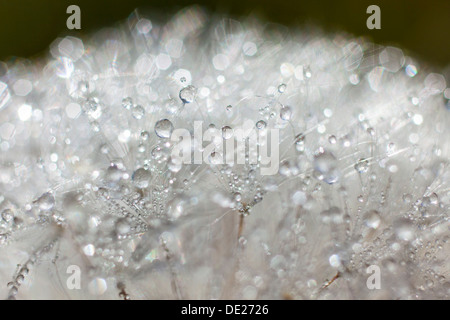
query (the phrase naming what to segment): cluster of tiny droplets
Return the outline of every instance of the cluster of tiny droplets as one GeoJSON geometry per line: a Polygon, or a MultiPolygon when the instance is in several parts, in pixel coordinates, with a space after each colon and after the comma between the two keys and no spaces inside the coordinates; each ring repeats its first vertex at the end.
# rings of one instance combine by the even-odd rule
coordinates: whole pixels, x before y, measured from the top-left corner
{"type": "Polygon", "coordinates": [[[162,25],[133,14],[122,27],[101,30],[88,39],[62,37],[52,42],[48,59],[31,62],[20,59],[0,65],[0,282],[4,283],[0,292],[10,299],[22,298],[217,299],[304,299],[377,298],[400,299],[449,298],[449,143],[449,90],[443,76],[430,72],[398,48],[377,46],[359,38],[296,30],[286,31],[283,27],[231,20],[215,21],[196,8],[187,8],[162,25]],[[231,165],[214,163],[218,154],[212,153],[208,164],[183,164],[171,158],[173,131],[179,127],[194,132],[194,121],[202,121],[204,128],[218,128],[225,140],[233,137],[233,130],[248,120],[254,121],[257,134],[279,129],[279,171],[273,175],[261,175],[260,164],[231,165]],[[381,269],[381,289],[370,290],[367,285],[367,266],[376,265],[381,269]],[[66,284],[70,265],[81,268],[81,290],[70,290],[66,284]]]}

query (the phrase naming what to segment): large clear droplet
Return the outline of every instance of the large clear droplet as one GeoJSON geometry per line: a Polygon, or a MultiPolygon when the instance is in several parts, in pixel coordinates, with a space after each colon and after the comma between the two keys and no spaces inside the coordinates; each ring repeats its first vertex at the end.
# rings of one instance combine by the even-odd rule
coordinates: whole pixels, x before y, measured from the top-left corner
{"type": "Polygon", "coordinates": [[[159,120],[155,125],[155,132],[158,137],[163,138],[169,138],[171,135],[174,129],[174,127],[172,123],[167,119],[161,119],[163,120],[159,120]]]}
{"type": "Polygon", "coordinates": [[[136,187],[140,189],[144,189],[148,187],[150,183],[151,179],[152,176],[150,171],[143,168],[139,168],[133,173],[132,178],[133,182],[136,187]]]}
{"type": "Polygon", "coordinates": [[[290,107],[288,106],[284,106],[280,111],[280,117],[281,119],[286,121],[290,120],[292,113],[292,111],[290,107]]]}
{"type": "Polygon", "coordinates": [[[132,114],[135,119],[139,120],[143,118],[145,114],[145,109],[140,105],[135,105],[132,110],[132,114]]]}
{"type": "Polygon", "coordinates": [[[180,90],[179,96],[183,103],[192,103],[195,99],[195,98],[197,91],[196,87],[190,85],[180,90]]]}
{"type": "Polygon", "coordinates": [[[47,211],[51,210],[54,206],[55,202],[55,199],[53,195],[49,193],[44,193],[43,195],[36,200],[36,204],[37,204],[40,210],[47,211]]]}

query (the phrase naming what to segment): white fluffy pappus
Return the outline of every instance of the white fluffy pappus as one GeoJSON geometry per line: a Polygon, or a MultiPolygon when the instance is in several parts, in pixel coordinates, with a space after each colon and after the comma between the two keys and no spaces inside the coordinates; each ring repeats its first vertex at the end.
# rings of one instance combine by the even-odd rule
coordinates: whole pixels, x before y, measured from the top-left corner
{"type": "MultiPolygon", "coordinates": [[[[1,64],[0,86],[0,281],[4,298],[173,299],[449,299],[449,119],[448,101],[450,93],[443,75],[428,72],[426,67],[397,48],[380,46],[348,35],[305,31],[251,21],[217,20],[194,6],[181,11],[164,25],[134,14],[121,26],[102,30],[88,38],[62,37],[51,44],[48,58],[37,61],[18,60],[1,64]],[[228,134],[251,119],[258,134],[279,130],[279,171],[273,175],[261,175],[261,164],[181,164],[170,154],[176,143],[169,138],[174,129],[185,128],[193,135],[195,121],[228,134]],[[381,277],[380,288],[369,289],[367,267],[378,266],[381,277]],[[71,278],[74,266],[80,270],[80,290],[69,287],[77,282],[71,278]]],[[[202,150],[206,147],[196,140],[191,151],[202,150]]]]}

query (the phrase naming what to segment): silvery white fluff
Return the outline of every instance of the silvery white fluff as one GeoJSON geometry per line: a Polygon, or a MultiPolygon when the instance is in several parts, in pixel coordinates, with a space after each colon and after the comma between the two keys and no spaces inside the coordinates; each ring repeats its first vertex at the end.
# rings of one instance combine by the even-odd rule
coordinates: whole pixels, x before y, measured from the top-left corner
{"type": "Polygon", "coordinates": [[[218,21],[197,8],[187,8],[162,25],[134,14],[121,26],[100,31],[87,40],[70,37],[58,39],[51,45],[48,59],[31,62],[20,59],[1,65],[0,92],[0,258],[1,295],[11,299],[117,299],[404,299],[449,298],[449,133],[448,91],[444,77],[432,72],[398,48],[375,46],[362,39],[340,34],[328,35],[316,30],[289,30],[282,27],[227,19],[218,21]],[[171,149],[177,144],[164,136],[180,127],[194,132],[194,121],[203,121],[203,132],[209,126],[229,131],[251,120],[259,134],[279,129],[279,164],[278,173],[262,176],[259,165],[180,164],[171,158],[171,149]],[[368,287],[368,266],[380,267],[380,289],[368,287]],[[80,275],[80,289],[76,287],[75,275],[80,275]]]}

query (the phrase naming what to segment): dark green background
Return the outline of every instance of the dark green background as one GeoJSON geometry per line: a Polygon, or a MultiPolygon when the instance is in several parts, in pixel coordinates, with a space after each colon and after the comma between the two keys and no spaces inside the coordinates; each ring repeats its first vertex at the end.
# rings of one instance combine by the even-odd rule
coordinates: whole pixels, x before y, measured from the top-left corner
{"type": "Polygon", "coordinates": [[[328,30],[344,30],[357,35],[368,35],[378,43],[397,45],[410,50],[418,57],[426,60],[436,66],[446,66],[450,61],[450,0],[424,0],[420,1],[408,0],[298,0],[237,0],[209,1],[205,0],[191,1],[169,0],[17,0],[0,0],[0,60],[4,60],[11,56],[31,57],[45,50],[57,36],[68,32],[66,28],[66,8],[71,4],[79,5],[81,9],[82,33],[94,30],[102,26],[110,25],[119,20],[124,19],[136,8],[141,8],[143,13],[153,10],[169,15],[187,5],[196,3],[205,6],[209,11],[224,13],[238,16],[251,14],[268,21],[277,22],[288,25],[299,24],[312,21],[317,23],[328,30]],[[381,7],[381,30],[367,30],[366,25],[366,9],[371,3],[381,7]]]}

